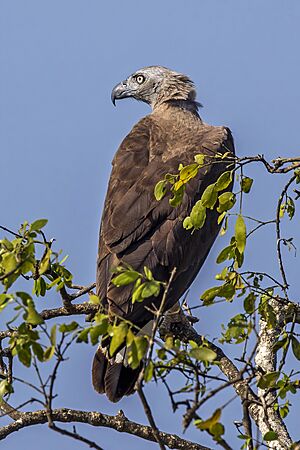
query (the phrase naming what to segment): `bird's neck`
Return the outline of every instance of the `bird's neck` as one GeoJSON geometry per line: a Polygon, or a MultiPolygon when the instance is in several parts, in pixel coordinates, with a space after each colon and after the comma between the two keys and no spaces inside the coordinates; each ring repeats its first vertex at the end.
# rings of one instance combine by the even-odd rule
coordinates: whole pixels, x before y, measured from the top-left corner
{"type": "Polygon", "coordinates": [[[186,113],[186,111],[198,119],[200,119],[198,112],[198,108],[202,106],[198,102],[190,100],[177,100],[169,100],[159,104],[153,107],[153,112],[151,113],[156,115],[162,113],[165,115],[170,115],[177,114],[181,112],[186,113]]]}

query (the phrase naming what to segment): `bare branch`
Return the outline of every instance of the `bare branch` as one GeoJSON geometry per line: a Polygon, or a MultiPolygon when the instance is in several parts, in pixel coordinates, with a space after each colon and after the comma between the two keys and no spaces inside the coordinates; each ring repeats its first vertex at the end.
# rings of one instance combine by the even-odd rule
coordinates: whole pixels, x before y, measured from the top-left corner
{"type": "MultiPolygon", "coordinates": [[[[152,428],[148,426],[133,422],[126,418],[121,411],[115,417],[97,412],[88,412],[64,408],[52,410],[53,422],[59,422],[68,423],[72,422],[83,423],[98,427],[105,427],[113,429],[119,432],[124,432],[152,442],[157,442],[152,428]]],[[[4,439],[11,434],[21,429],[34,425],[48,423],[48,418],[45,410],[39,410],[39,411],[23,413],[21,417],[14,422],[4,427],[0,428],[0,440],[4,439]]],[[[210,450],[209,448],[200,444],[183,439],[176,435],[159,431],[159,435],[162,442],[171,449],[186,450],[210,450]]]]}
{"type": "MultiPolygon", "coordinates": [[[[67,289],[63,286],[59,291],[61,295],[63,302],[65,308],[70,308],[71,306],[71,302],[83,295],[90,292],[95,288],[96,284],[97,283],[92,283],[92,284],[86,287],[79,287],[81,288],[77,292],[73,294],[69,294],[66,290],[67,289]]],[[[72,289],[75,286],[71,286],[72,289]]]]}
{"type": "Polygon", "coordinates": [[[243,166],[253,162],[262,162],[265,167],[269,173],[273,174],[275,173],[280,174],[287,173],[300,167],[300,157],[284,158],[279,157],[271,161],[272,165],[265,159],[263,155],[257,155],[255,156],[251,156],[247,157],[247,156],[240,158],[236,158],[237,163],[243,166]],[[289,166],[285,164],[291,163],[289,166]]]}
{"type": "Polygon", "coordinates": [[[43,310],[40,314],[44,320],[49,320],[58,317],[66,316],[81,315],[85,315],[94,314],[99,311],[99,305],[97,305],[90,303],[85,302],[85,303],[73,305],[73,304],[67,307],[61,307],[53,309],[49,309],[43,310]]]}
{"type": "Polygon", "coordinates": [[[0,411],[1,409],[4,413],[4,415],[8,415],[10,417],[14,420],[17,420],[21,418],[22,417],[22,413],[18,411],[18,410],[14,408],[4,400],[2,399],[0,402],[0,411]]]}
{"type": "Polygon", "coordinates": [[[249,407],[249,402],[245,400],[244,400],[242,404],[243,404],[243,419],[242,421],[245,432],[246,435],[250,438],[250,442],[248,444],[248,450],[253,450],[253,444],[252,429],[251,420],[248,407],[249,407]]]}
{"type": "Polygon", "coordinates": [[[49,428],[56,432],[60,433],[61,434],[72,438],[81,442],[83,442],[89,446],[91,448],[93,448],[97,450],[103,450],[103,448],[98,445],[93,441],[90,440],[86,438],[81,435],[75,430],[72,432],[69,431],[60,427],[59,427],[53,423],[51,423],[50,425],[49,423],[49,428]]]}
{"type": "Polygon", "coordinates": [[[160,434],[155,422],[151,409],[143,391],[141,384],[142,383],[138,383],[137,390],[139,396],[141,400],[144,410],[149,422],[155,436],[157,442],[161,450],[166,450],[165,446],[160,437],[160,434]]]}
{"type": "Polygon", "coordinates": [[[277,248],[277,255],[279,266],[280,271],[284,285],[284,292],[287,298],[287,294],[286,292],[288,288],[288,284],[282,258],[281,247],[282,240],[281,236],[280,223],[280,212],[282,203],[285,196],[290,186],[294,181],[296,179],[296,175],[293,175],[287,183],[281,193],[278,202],[276,213],[276,226],[277,248]]]}

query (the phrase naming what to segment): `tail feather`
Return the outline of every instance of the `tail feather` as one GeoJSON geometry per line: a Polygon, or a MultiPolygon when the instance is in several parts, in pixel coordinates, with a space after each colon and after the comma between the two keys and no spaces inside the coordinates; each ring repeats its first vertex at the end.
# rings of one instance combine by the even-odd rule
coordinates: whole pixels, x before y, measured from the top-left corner
{"type": "Polygon", "coordinates": [[[122,354],[124,363],[120,362],[120,358],[108,358],[107,350],[100,347],[99,346],[94,357],[92,371],[92,380],[94,388],[98,393],[105,393],[111,402],[117,402],[124,396],[134,393],[134,387],[142,368],[142,364],[137,369],[133,369],[126,365],[126,354],[122,354]]]}
{"type": "Polygon", "coordinates": [[[105,350],[100,347],[99,347],[96,352],[94,356],[92,367],[92,381],[94,388],[97,392],[101,394],[105,392],[105,388],[104,379],[107,367],[108,360],[107,359],[105,355],[105,350]]]}

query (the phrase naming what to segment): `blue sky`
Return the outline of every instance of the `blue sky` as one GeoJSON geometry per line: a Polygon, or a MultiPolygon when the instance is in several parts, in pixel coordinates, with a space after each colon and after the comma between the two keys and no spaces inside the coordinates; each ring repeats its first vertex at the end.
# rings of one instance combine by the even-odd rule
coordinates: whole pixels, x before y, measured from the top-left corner
{"type": "MultiPolygon", "coordinates": [[[[267,158],[299,155],[300,88],[299,37],[300,4],[298,0],[250,0],[190,0],[185,2],[174,0],[143,2],[134,1],[32,0],[0,1],[0,98],[1,223],[15,230],[22,221],[45,217],[49,219],[48,236],[56,238],[58,247],[71,256],[68,263],[78,283],[87,284],[94,280],[99,221],[113,156],[120,142],[135,122],[149,111],[146,105],[129,100],[118,103],[115,109],[110,101],[110,93],[113,86],[135,70],[146,65],[160,64],[190,75],[197,87],[199,100],[204,106],[201,112],[204,121],[217,125],[224,124],[231,128],[239,155],[264,153],[267,158]]],[[[94,349],[87,346],[77,346],[59,381],[61,394],[56,405],[113,413],[122,408],[129,418],[147,423],[136,396],[113,405],[93,392],[90,382],[90,365],[94,349]]],[[[256,178],[252,196],[246,205],[247,211],[262,218],[270,218],[284,177],[268,176],[261,167],[248,169],[256,178]]],[[[48,431],[45,427],[35,427],[15,434],[1,444],[3,449],[38,448],[49,450],[55,447],[76,450],[85,446],[48,431]]],[[[250,268],[276,272],[273,230],[269,229],[260,234],[249,248],[246,263],[250,268]]],[[[161,430],[180,433],[180,416],[169,413],[170,405],[163,389],[153,385],[146,389],[161,430]]],[[[110,430],[80,428],[107,450],[113,450],[121,444],[124,449],[152,449],[156,446],[110,430]]],[[[201,310],[198,330],[212,338],[220,331],[220,325],[235,312],[235,304],[201,310]]],[[[190,293],[191,304],[197,304],[200,293],[214,283],[213,277],[216,272],[215,258],[226,238],[219,239],[190,293]]],[[[292,254],[287,254],[289,282],[297,281],[297,261],[292,254]]],[[[239,401],[232,403],[226,411],[227,421],[240,419],[239,401]]],[[[214,447],[208,436],[192,429],[185,436],[214,447]]],[[[300,233],[295,224],[287,229],[287,233],[300,233]]],[[[227,436],[237,449],[240,443],[233,440],[234,431],[227,436]]],[[[295,421],[291,418],[291,431],[296,439],[295,421]]],[[[207,406],[207,414],[215,408],[213,404],[207,406]]],[[[221,400],[226,401],[233,393],[229,393],[221,400]]],[[[295,298],[298,293],[296,287],[292,291],[295,298]]],[[[48,299],[52,306],[56,300],[48,299]]]]}

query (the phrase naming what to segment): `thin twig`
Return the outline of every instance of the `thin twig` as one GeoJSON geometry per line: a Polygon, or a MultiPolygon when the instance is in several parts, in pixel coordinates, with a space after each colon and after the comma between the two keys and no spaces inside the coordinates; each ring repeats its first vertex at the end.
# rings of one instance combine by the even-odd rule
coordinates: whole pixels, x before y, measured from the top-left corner
{"type": "Polygon", "coordinates": [[[287,295],[288,284],[284,267],[283,262],[281,248],[281,241],[280,218],[280,211],[283,200],[290,186],[294,181],[296,179],[296,175],[294,174],[285,186],[280,195],[277,206],[276,215],[276,226],[277,248],[277,254],[280,272],[283,280],[284,289],[283,290],[285,294],[286,298],[288,298],[287,295]]]}
{"type": "Polygon", "coordinates": [[[76,431],[72,432],[57,426],[57,425],[53,423],[50,425],[49,423],[49,428],[53,430],[54,431],[66,436],[70,437],[74,439],[85,443],[91,448],[93,448],[97,450],[105,450],[94,442],[88,439],[77,433],[76,431]]]}
{"type": "Polygon", "coordinates": [[[153,431],[153,433],[159,446],[161,450],[166,450],[165,446],[160,437],[160,433],[159,430],[156,425],[150,406],[146,398],[142,388],[141,383],[139,383],[137,387],[137,391],[140,398],[146,415],[148,419],[150,425],[153,431]]]}

